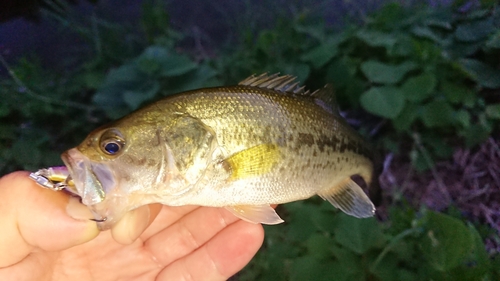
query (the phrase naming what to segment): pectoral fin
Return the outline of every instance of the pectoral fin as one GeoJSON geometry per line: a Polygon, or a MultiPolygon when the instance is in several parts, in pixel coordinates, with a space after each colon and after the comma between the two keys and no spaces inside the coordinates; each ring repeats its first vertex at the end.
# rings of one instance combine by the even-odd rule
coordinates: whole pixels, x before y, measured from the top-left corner
{"type": "Polygon", "coordinates": [[[272,225],[277,224],[284,222],[270,205],[242,205],[238,206],[230,206],[224,207],[236,216],[246,221],[254,223],[259,223],[272,225]]]}
{"type": "Polygon", "coordinates": [[[222,162],[223,167],[231,174],[230,180],[236,180],[249,177],[262,175],[270,171],[273,166],[279,159],[280,155],[277,145],[269,144],[261,144],[236,153],[225,159],[222,162]]]}
{"type": "Polygon", "coordinates": [[[347,214],[355,217],[362,218],[370,217],[374,215],[375,209],[374,205],[364,192],[359,185],[354,182],[351,178],[347,178],[337,186],[329,190],[317,193],[324,199],[327,200],[334,206],[338,208],[347,214]]]}

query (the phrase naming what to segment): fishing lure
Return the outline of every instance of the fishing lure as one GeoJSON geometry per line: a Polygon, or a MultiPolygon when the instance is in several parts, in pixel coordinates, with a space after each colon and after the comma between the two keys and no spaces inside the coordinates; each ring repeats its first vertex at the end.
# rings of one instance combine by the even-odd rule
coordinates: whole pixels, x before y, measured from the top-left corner
{"type": "Polygon", "coordinates": [[[39,185],[45,188],[55,191],[59,191],[65,189],[65,188],[72,192],[74,191],[74,183],[69,174],[67,167],[63,166],[57,166],[55,167],[50,167],[46,169],[45,168],[41,169],[36,172],[30,174],[29,177],[33,180],[39,185]]]}

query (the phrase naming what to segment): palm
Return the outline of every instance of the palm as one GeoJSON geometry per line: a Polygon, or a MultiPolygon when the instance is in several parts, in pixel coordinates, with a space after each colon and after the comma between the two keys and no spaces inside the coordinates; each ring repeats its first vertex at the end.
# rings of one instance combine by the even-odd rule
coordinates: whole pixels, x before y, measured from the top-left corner
{"type": "Polygon", "coordinates": [[[121,279],[160,280],[189,280],[226,279],[246,264],[251,256],[247,254],[248,250],[254,253],[261,243],[255,243],[255,232],[261,232],[260,226],[254,225],[238,220],[224,210],[213,208],[195,208],[191,207],[171,208],[163,207],[161,212],[154,222],[135,242],[126,246],[116,243],[108,232],[104,232],[89,243],[77,246],[61,254],[65,262],[61,265],[69,269],[74,268],[74,264],[85,262],[86,266],[81,274],[92,274],[92,280],[114,280],[121,279]],[[219,278],[206,278],[210,276],[219,278]]]}
{"type": "Polygon", "coordinates": [[[238,219],[224,209],[192,206],[176,207],[162,206],[160,212],[151,225],[132,244],[124,245],[116,242],[109,231],[102,232],[94,239],[86,243],[60,251],[44,251],[35,248],[27,257],[12,266],[0,268],[0,275],[8,280],[224,280],[238,271],[250,260],[262,243],[263,231],[261,226],[245,222],[238,219]]]}

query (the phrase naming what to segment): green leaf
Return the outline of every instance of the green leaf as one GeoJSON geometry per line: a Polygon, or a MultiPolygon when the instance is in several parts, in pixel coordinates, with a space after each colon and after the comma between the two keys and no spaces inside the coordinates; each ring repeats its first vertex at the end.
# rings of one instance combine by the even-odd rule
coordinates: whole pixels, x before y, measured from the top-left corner
{"type": "Polygon", "coordinates": [[[366,254],[362,256],[357,254],[349,249],[337,246],[335,243],[332,250],[336,258],[340,264],[345,273],[344,272],[345,279],[350,281],[355,280],[363,281],[367,280],[366,272],[363,270],[358,270],[366,266],[365,260],[366,258],[366,254]]]}
{"type": "Polygon", "coordinates": [[[406,82],[402,85],[401,90],[404,94],[407,100],[415,102],[420,102],[424,100],[430,96],[433,92],[437,84],[437,80],[433,74],[427,73],[420,74],[422,75],[412,77],[406,80],[406,82]]]}
{"type": "Polygon", "coordinates": [[[330,247],[334,242],[334,240],[321,234],[315,234],[311,235],[305,242],[308,252],[308,254],[315,257],[319,259],[327,258],[332,256],[332,251],[331,253],[330,247]]]}
{"type": "Polygon", "coordinates": [[[359,106],[360,101],[361,97],[365,90],[368,86],[368,84],[366,81],[359,78],[354,78],[348,82],[350,83],[348,85],[347,83],[345,90],[342,94],[346,98],[350,101],[350,104],[352,104],[356,106],[359,106]]]}
{"type": "Polygon", "coordinates": [[[291,64],[287,64],[286,66],[283,66],[279,69],[282,69],[285,73],[296,76],[299,82],[300,81],[304,81],[308,78],[311,71],[311,70],[310,66],[304,63],[295,63],[291,64]]]}
{"type": "Polygon", "coordinates": [[[289,229],[287,235],[290,239],[297,241],[303,241],[313,234],[317,230],[311,222],[311,217],[315,217],[321,210],[315,206],[303,201],[301,201],[288,204],[284,207],[289,211],[291,220],[294,222],[290,224],[289,229]],[[307,225],[307,227],[303,226],[307,225]]]}
{"type": "Polygon", "coordinates": [[[153,99],[158,92],[160,88],[160,83],[155,80],[150,80],[145,83],[142,87],[136,90],[131,90],[123,92],[123,98],[126,104],[133,110],[137,109],[140,105],[146,101],[153,99]]]}
{"type": "Polygon", "coordinates": [[[469,108],[474,106],[476,102],[477,97],[476,93],[465,85],[451,82],[445,80],[441,82],[440,89],[449,102],[457,104],[463,104],[469,108]]]}
{"type": "Polygon", "coordinates": [[[347,86],[353,79],[354,74],[349,71],[347,59],[345,57],[340,59],[336,59],[331,63],[329,65],[327,69],[326,76],[325,80],[334,84],[336,89],[347,86]]]}
{"type": "Polygon", "coordinates": [[[3,117],[9,115],[9,114],[11,111],[11,110],[8,104],[4,102],[0,104],[0,117],[3,117]]]}
{"type": "Polygon", "coordinates": [[[397,279],[395,280],[402,281],[417,281],[421,280],[419,277],[416,272],[403,268],[399,268],[397,272],[397,279]]]}
{"type": "Polygon", "coordinates": [[[137,61],[137,66],[139,70],[146,74],[150,76],[157,76],[160,71],[161,65],[159,59],[161,58],[154,58],[151,54],[151,57],[147,56],[141,56],[137,61]]]}
{"type": "Polygon", "coordinates": [[[334,280],[345,281],[350,281],[353,279],[349,279],[349,273],[340,263],[332,261],[328,262],[322,261],[310,256],[303,256],[305,257],[296,258],[293,262],[290,268],[290,281],[301,281],[305,280],[326,281],[334,280]]]}
{"type": "Polygon", "coordinates": [[[346,215],[340,212],[338,216],[338,223],[337,228],[334,234],[334,238],[338,243],[356,253],[363,254],[371,249],[380,247],[384,243],[385,239],[379,226],[375,218],[369,218],[361,219],[346,215]]]}
{"type": "MultiPolygon", "coordinates": [[[[462,19],[465,21],[478,20],[483,18],[492,12],[488,9],[472,9],[466,13],[464,13],[462,19]]],[[[487,1],[483,1],[483,5],[485,2],[487,1]]]]}
{"type": "Polygon", "coordinates": [[[397,117],[393,119],[393,124],[396,130],[401,131],[406,131],[410,129],[410,127],[413,123],[418,117],[420,113],[420,108],[418,105],[411,103],[406,103],[405,107],[397,117]]]}
{"type": "Polygon", "coordinates": [[[491,35],[489,39],[486,43],[485,46],[490,49],[500,49],[500,30],[497,30],[492,36],[491,35]]]}
{"type": "Polygon", "coordinates": [[[451,157],[453,153],[453,149],[450,145],[443,141],[443,137],[433,132],[429,132],[421,135],[421,140],[432,154],[434,156],[441,157],[442,159],[446,159],[451,157]]]}
{"type": "Polygon", "coordinates": [[[458,123],[463,127],[466,128],[470,126],[470,124],[471,118],[470,113],[465,110],[460,110],[455,113],[455,118],[458,123]]]}
{"type": "Polygon", "coordinates": [[[427,40],[413,40],[414,48],[414,52],[411,54],[414,59],[420,61],[421,65],[427,69],[431,69],[435,68],[438,61],[442,60],[443,52],[443,48],[436,44],[427,40]]]}
{"type": "Polygon", "coordinates": [[[149,75],[155,75],[155,74],[166,77],[178,76],[186,73],[196,68],[197,64],[188,57],[184,55],[170,52],[165,48],[160,46],[151,46],[144,51],[137,59],[138,68],[143,72],[149,75]]]}
{"type": "Polygon", "coordinates": [[[405,23],[408,18],[408,11],[404,9],[400,3],[396,2],[389,2],[385,5],[370,18],[370,21],[374,23],[378,28],[390,29],[391,30],[402,28],[406,23],[405,23]]]}
{"type": "Polygon", "coordinates": [[[479,278],[482,280],[492,280],[491,278],[485,277],[487,276],[491,277],[491,262],[484,243],[482,238],[476,229],[473,225],[469,223],[468,226],[469,231],[472,236],[473,240],[473,247],[469,253],[465,263],[456,270],[452,272],[456,280],[475,280],[479,278]]]}
{"type": "Polygon", "coordinates": [[[265,30],[261,32],[260,32],[257,39],[255,44],[255,48],[259,49],[267,55],[271,55],[269,50],[276,44],[277,38],[276,40],[277,34],[274,32],[269,30],[265,30]]]}
{"type": "Polygon", "coordinates": [[[338,54],[338,47],[337,42],[330,42],[321,45],[309,51],[301,56],[300,59],[305,62],[310,62],[313,66],[313,67],[317,69],[322,67],[338,54]]]}
{"type": "Polygon", "coordinates": [[[426,126],[430,128],[435,127],[440,127],[452,125],[454,124],[454,111],[448,102],[439,100],[435,100],[425,105],[421,116],[422,120],[426,126]]]}
{"type": "Polygon", "coordinates": [[[462,263],[475,246],[473,237],[465,224],[459,220],[452,217],[437,212],[427,211],[425,215],[425,234],[420,245],[422,253],[434,268],[440,271],[444,271],[452,269],[462,263]]]}
{"type": "Polygon", "coordinates": [[[402,35],[403,36],[398,36],[397,42],[396,43],[392,49],[388,51],[388,55],[392,57],[396,57],[400,56],[403,57],[407,57],[411,56],[411,55],[414,50],[414,45],[413,40],[410,36],[402,35]]]}
{"type": "Polygon", "coordinates": [[[500,255],[497,255],[491,259],[491,267],[493,270],[494,274],[497,278],[500,277],[500,255]]]}
{"type": "Polygon", "coordinates": [[[461,59],[460,62],[462,65],[465,72],[469,74],[471,78],[477,82],[482,86],[488,88],[500,88],[500,70],[492,67],[480,61],[472,59],[461,59]]]}
{"type": "Polygon", "coordinates": [[[292,27],[299,33],[302,33],[312,37],[316,39],[321,42],[324,41],[325,35],[324,25],[317,24],[315,25],[305,25],[297,24],[292,27]]]}
{"type": "Polygon", "coordinates": [[[122,116],[129,112],[130,110],[127,104],[124,100],[123,94],[128,91],[133,91],[138,89],[149,79],[147,75],[139,70],[134,63],[129,63],[123,65],[116,69],[110,71],[110,72],[105,79],[104,82],[93,97],[93,102],[104,110],[109,117],[114,119],[122,116]]]}
{"type": "Polygon", "coordinates": [[[380,279],[377,280],[392,281],[397,281],[406,280],[401,278],[398,264],[401,261],[397,255],[390,253],[383,258],[378,266],[374,268],[370,268],[370,272],[371,272],[380,279]]]}
{"type": "Polygon", "coordinates": [[[336,219],[336,215],[339,211],[332,206],[329,202],[325,201],[321,203],[321,211],[317,212],[314,212],[314,216],[310,216],[310,222],[315,229],[321,232],[333,233],[337,227],[335,217],[336,219]]]}
{"type": "Polygon", "coordinates": [[[474,43],[465,43],[461,42],[453,41],[451,45],[447,47],[446,52],[448,57],[455,61],[459,60],[460,58],[472,56],[478,52],[484,47],[484,43],[481,41],[474,43]]]}
{"type": "Polygon", "coordinates": [[[465,134],[464,132],[466,146],[469,147],[469,148],[482,143],[489,137],[492,129],[482,124],[474,124],[472,125],[466,129],[465,134]]]}
{"type": "Polygon", "coordinates": [[[416,64],[412,62],[406,62],[399,65],[394,65],[386,64],[378,61],[370,60],[361,64],[361,69],[364,75],[371,81],[377,83],[389,84],[393,84],[397,83],[410,71],[416,68],[416,64]]]}
{"type": "Polygon", "coordinates": [[[500,119],[500,103],[496,103],[498,104],[491,104],[486,106],[485,111],[486,115],[490,118],[495,119],[500,119]]]}
{"type": "Polygon", "coordinates": [[[128,87],[128,86],[132,85],[132,86],[143,80],[146,76],[140,72],[136,65],[132,63],[128,63],[121,66],[115,69],[112,69],[107,76],[100,90],[104,88],[118,86],[124,88],[128,87]]]}
{"type": "Polygon", "coordinates": [[[0,140],[14,140],[18,138],[18,134],[16,132],[17,126],[16,126],[13,124],[0,124],[0,140]]]}
{"type": "Polygon", "coordinates": [[[91,89],[98,89],[102,84],[105,79],[105,75],[101,72],[93,71],[91,72],[87,72],[82,75],[83,83],[84,81],[85,86],[91,89]]]}
{"type": "Polygon", "coordinates": [[[396,44],[398,40],[394,34],[386,33],[371,29],[361,29],[356,33],[356,37],[357,37],[366,43],[367,45],[375,47],[384,47],[387,49],[392,49],[395,44],[396,44]]]}
{"type": "Polygon", "coordinates": [[[485,19],[472,22],[466,22],[458,26],[455,31],[455,36],[458,40],[466,42],[471,42],[478,41],[487,37],[491,33],[496,29],[493,22],[493,17],[489,17],[485,19]]]}
{"type": "Polygon", "coordinates": [[[451,24],[455,16],[452,10],[441,10],[437,13],[433,12],[433,13],[426,16],[423,20],[424,24],[428,26],[435,27],[445,30],[451,30],[453,29],[453,25],[451,24]]]}
{"type": "Polygon", "coordinates": [[[448,42],[449,41],[444,38],[442,38],[442,36],[431,28],[427,26],[416,26],[411,29],[413,34],[419,37],[426,38],[431,40],[443,46],[447,44],[448,42]]]}
{"type": "Polygon", "coordinates": [[[388,87],[373,87],[361,95],[360,101],[363,108],[369,112],[376,115],[392,119],[399,115],[403,108],[405,104],[404,96],[402,92],[398,88],[394,87],[386,86],[388,87]]]}
{"type": "Polygon", "coordinates": [[[168,91],[161,91],[164,96],[168,95],[186,91],[200,88],[205,87],[212,87],[220,85],[221,82],[214,78],[217,74],[217,71],[207,64],[201,64],[195,71],[191,71],[183,75],[168,80],[168,91]]]}
{"type": "Polygon", "coordinates": [[[161,67],[161,75],[167,77],[178,76],[189,72],[197,67],[197,64],[188,57],[184,55],[173,55],[166,61],[162,62],[161,67]]]}

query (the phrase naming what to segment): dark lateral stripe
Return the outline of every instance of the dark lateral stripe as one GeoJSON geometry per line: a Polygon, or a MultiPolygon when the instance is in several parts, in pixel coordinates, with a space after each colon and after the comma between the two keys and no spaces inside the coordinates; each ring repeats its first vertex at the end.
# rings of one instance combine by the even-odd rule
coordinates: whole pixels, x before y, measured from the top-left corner
{"type": "Polygon", "coordinates": [[[334,151],[339,153],[350,152],[361,155],[371,160],[373,156],[372,152],[364,142],[349,138],[345,136],[336,136],[330,137],[323,134],[319,135],[319,137],[315,137],[313,134],[305,133],[299,133],[298,135],[297,142],[298,148],[305,145],[311,147],[314,145],[317,145],[320,152],[324,152],[326,148],[330,148],[334,151]]]}

